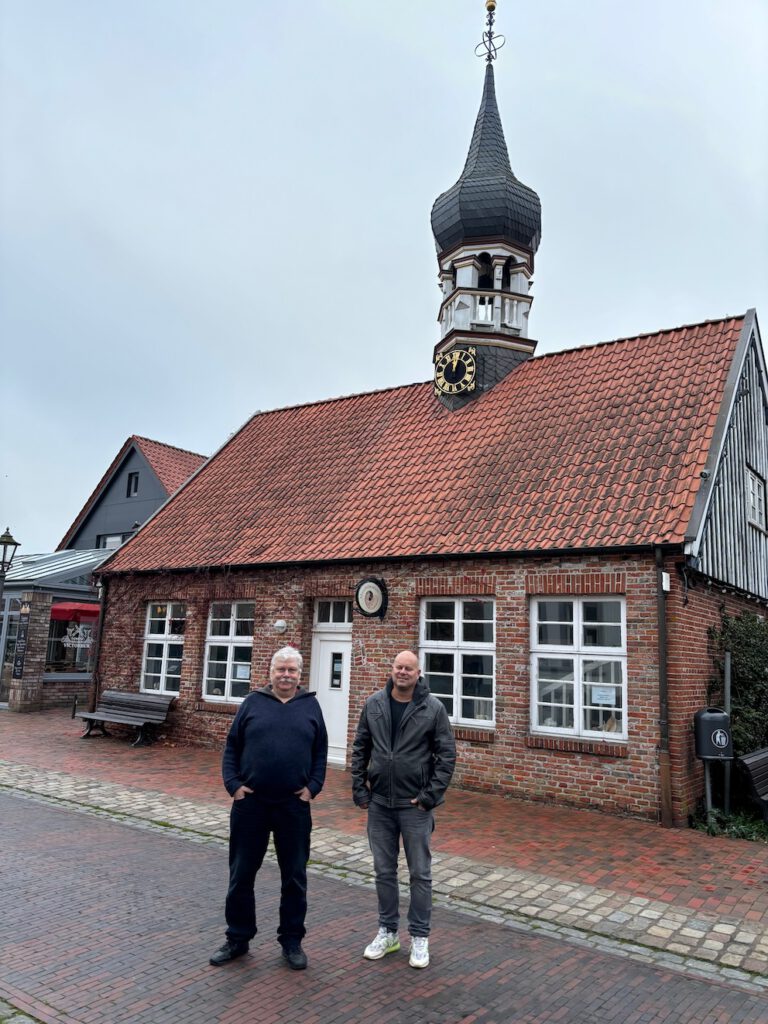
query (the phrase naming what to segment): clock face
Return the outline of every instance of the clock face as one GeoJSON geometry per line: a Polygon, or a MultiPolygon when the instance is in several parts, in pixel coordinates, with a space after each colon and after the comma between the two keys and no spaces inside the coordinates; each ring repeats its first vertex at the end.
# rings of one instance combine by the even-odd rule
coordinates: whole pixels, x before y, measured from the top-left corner
{"type": "Polygon", "coordinates": [[[383,616],[386,609],[387,598],[386,589],[382,581],[371,578],[362,581],[356,588],[356,601],[359,611],[366,616],[383,616]]]}
{"type": "Polygon", "coordinates": [[[440,356],[437,360],[435,366],[435,387],[441,394],[452,395],[474,390],[476,383],[476,373],[475,348],[455,349],[440,356]]]}

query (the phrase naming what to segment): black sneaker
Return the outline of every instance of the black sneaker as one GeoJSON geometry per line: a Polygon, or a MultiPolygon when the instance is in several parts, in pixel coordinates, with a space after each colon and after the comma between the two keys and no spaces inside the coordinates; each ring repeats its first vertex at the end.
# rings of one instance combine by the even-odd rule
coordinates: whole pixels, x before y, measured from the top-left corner
{"type": "Polygon", "coordinates": [[[308,960],[300,944],[289,947],[283,947],[282,952],[282,956],[287,962],[289,967],[293,970],[303,970],[307,968],[308,960]]]}
{"type": "Polygon", "coordinates": [[[248,942],[233,942],[228,940],[218,949],[214,955],[210,957],[209,963],[214,966],[220,966],[244,955],[248,952],[249,946],[248,942]]]}

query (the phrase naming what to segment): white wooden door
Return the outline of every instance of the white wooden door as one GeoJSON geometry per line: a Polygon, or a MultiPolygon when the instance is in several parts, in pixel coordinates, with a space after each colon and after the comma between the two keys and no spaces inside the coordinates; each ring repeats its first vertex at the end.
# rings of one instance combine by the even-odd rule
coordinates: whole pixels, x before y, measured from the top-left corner
{"type": "Polygon", "coordinates": [[[313,634],[311,665],[310,689],[315,692],[322,709],[328,733],[329,745],[329,763],[344,765],[346,760],[351,656],[351,630],[324,630],[316,628],[313,634]]]}

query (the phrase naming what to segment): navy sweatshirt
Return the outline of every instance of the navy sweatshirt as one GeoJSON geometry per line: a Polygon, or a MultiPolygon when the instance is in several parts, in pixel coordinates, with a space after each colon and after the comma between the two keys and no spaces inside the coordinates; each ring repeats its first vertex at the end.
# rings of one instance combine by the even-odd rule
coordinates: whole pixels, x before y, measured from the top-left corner
{"type": "Polygon", "coordinates": [[[321,790],[325,779],[328,743],[326,730],[320,706],[314,694],[300,688],[289,702],[283,703],[267,687],[253,692],[246,697],[236,715],[227,738],[223,758],[222,771],[225,788],[232,796],[241,785],[249,786],[259,798],[270,802],[283,800],[306,786],[314,798],[321,790]]]}

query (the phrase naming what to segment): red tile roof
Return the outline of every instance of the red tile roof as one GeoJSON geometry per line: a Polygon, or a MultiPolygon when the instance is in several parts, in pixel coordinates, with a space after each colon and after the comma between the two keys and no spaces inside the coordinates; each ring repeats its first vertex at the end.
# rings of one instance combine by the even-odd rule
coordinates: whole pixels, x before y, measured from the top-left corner
{"type": "Polygon", "coordinates": [[[147,460],[166,491],[171,496],[204,462],[206,457],[199,454],[139,436],[134,435],[132,439],[147,460]]]}
{"type": "Polygon", "coordinates": [[[256,414],[139,534],[111,558],[108,571],[461,554],[643,545],[684,540],[744,317],[738,317],[549,355],[524,362],[490,391],[452,413],[434,398],[430,382],[256,414]]]}
{"type": "Polygon", "coordinates": [[[181,485],[205,460],[205,456],[136,435],[131,435],[124,443],[62,539],[56,550],[65,550],[85,520],[92,510],[98,499],[130,450],[135,446],[142,452],[168,495],[173,494],[181,485]]]}

